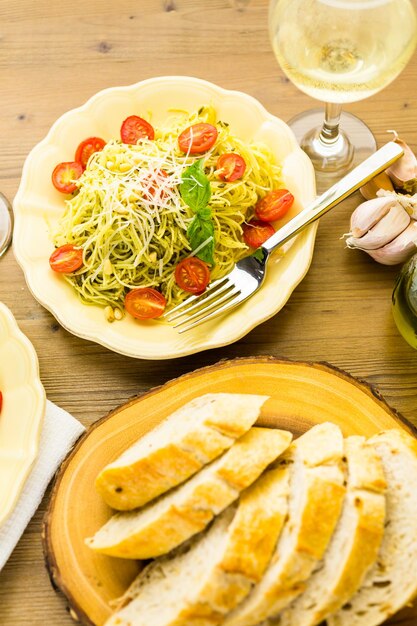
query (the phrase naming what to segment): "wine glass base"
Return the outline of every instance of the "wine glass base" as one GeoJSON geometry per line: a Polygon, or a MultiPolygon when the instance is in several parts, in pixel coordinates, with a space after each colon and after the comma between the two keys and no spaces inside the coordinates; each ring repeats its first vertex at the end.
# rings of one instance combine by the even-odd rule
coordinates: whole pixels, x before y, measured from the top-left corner
{"type": "Polygon", "coordinates": [[[11,242],[12,238],[13,222],[11,205],[5,196],[0,192],[0,257],[5,253],[9,246],[11,242]]]}
{"type": "Polygon", "coordinates": [[[334,184],[343,176],[376,151],[377,147],[376,141],[369,127],[357,117],[347,112],[342,112],[340,123],[340,135],[336,142],[332,144],[325,145],[318,139],[322,128],[324,119],[324,110],[319,108],[304,112],[292,118],[288,123],[295,135],[300,145],[312,161],[315,169],[317,190],[320,194],[334,184]]]}

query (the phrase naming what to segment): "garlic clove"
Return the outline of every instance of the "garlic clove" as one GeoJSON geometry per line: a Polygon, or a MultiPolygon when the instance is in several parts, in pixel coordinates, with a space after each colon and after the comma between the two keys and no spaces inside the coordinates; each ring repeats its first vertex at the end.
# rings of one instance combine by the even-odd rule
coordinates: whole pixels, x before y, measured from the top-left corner
{"type": "Polygon", "coordinates": [[[364,202],[357,207],[351,215],[350,226],[350,234],[355,238],[361,237],[367,233],[377,222],[389,212],[390,208],[396,204],[397,200],[395,196],[380,197],[364,202]]]}
{"type": "Polygon", "coordinates": [[[395,141],[404,149],[404,156],[403,156],[385,171],[391,180],[395,188],[407,193],[412,194],[417,193],[417,159],[410,147],[402,140],[396,136],[395,141]]]}
{"type": "Polygon", "coordinates": [[[370,200],[376,198],[379,190],[383,189],[384,190],[394,192],[394,187],[391,180],[388,175],[384,172],[382,172],[360,188],[360,192],[366,200],[370,200]]]}
{"type": "Polygon", "coordinates": [[[417,223],[413,220],[406,229],[392,241],[384,246],[376,250],[367,250],[368,254],[378,262],[385,265],[394,265],[406,262],[417,250],[417,223]]]}
{"type": "Polygon", "coordinates": [[[368,232],[361,237],[357,237],[351,236],[345,241],[349,248],[357,248],[368,251],[380,248],[390,242],[406,229],[411,220],[410,216],[400,204],[397,203],[389,209],[388,213],[381,218],[368,232]]]}

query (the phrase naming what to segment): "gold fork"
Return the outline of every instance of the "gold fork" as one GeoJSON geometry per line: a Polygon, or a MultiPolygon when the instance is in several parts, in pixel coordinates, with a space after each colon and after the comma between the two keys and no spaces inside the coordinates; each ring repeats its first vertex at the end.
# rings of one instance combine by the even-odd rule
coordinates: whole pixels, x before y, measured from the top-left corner
{"type": "Polygon", "coordinates": [[[331,187],[267,240],[252,254],[237,262],[232,271],[222,278],[211,283],[203,294],[196,296],[191,296],[165,314],[164,319],[170,323],[176,321],[174,328],[179,328],[179,332],[183,333],[224,313],[241,304],[259,290],[265,279],[268,259],[271,253],[296,235],[350,195],[375,176],[386,169],[404,154],[402,149],[396,142],[389,142],[331,187]]]}

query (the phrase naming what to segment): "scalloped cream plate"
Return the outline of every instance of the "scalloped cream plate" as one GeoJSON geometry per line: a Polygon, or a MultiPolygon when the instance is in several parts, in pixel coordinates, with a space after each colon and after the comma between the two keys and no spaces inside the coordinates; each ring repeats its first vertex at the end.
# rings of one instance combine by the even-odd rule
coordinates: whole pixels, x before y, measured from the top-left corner
{"type": "Polygon", "coordinates": [[[39,439],[44,416],[46,399],[44,389],[40,381],[37,355],[31,343],[20,330],[11,312],[4,304],[0,303],[0,389],[3,395],[3,404],[0,417],[0,526],[12,512],[23,486],[37,455],[39,439]]]}
{"type": "Polygon", "coordinates": [[[131,114],[150,116],[156,126],[165,119],[170,109],[195,110],[208,103],[214,106],[220,119],[229,122],[232,132],[244,140],[262,141],[269,145],[277,161],[282,167],[284,185],[292,191],[296,200],[287,220],[315,197],[315,178],[311,162],[298,145],[289,127],[281,120],[269,114],[257,100],[241,92],[226,90],[208,82],[190,77],[170,76],[150,79],[130,86],[112,88],[99,92],[81,107],[68,112],[55,122],[45,139],[34,148],[26,160],[19,189],[14,202],[15,221],[14,238],[14,253],[24,272],[28,286],[36,299],[53,314],[63,327],[77,336],[96,342],[112,350],[135,358],[154,359],[174,358],[229,344],[241,338],[256,326],[276,314],[286,303],[292,292],[308,271],[312,259],[317,223],[296,238],[283,256],[278,255],[271,261],[267,279],[261,290],[248,301],[231,312],[182,335],[166,323],[155,321],[140,322],[126,315],[123,320],[111,324],[106,321],[102,308],[83,305],[68,284],[50,270],[48,260],[54,248],[49,233],[49,228],[58,220],[64,209],[63,197],[51,184],[51,174],[56,163],[71,160],[80,141],[90,136],[100,136],[107,140],[119,136],[122,121],[131,114]]]}

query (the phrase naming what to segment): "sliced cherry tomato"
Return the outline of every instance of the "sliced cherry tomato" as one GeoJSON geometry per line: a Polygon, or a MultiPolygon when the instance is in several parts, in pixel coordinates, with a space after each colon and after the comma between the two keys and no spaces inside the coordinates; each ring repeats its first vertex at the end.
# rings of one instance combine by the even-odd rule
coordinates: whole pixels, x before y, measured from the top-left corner
{"type": "Polygon", "coordinates": [[[198,154],[208,151],[214,144],[218,136],[218,132],[215,126],[207,123],[198,123],[187,128],[179,135],[178,142],[180,150],[185,153],[198,154]]]}
{"type": "Polygon", "coordinates": [[[225,153],[220,155],[217,161],[216,168],[217,170],[221,170],[218,175],[220,179],[228,182],[232,182],[241,178],[246,170],[246,163],[242,156],[234,153],[225,153]]]}
{"type": "Polygon", "coordinates": [[[243,225],[243,238],[245,243],[250,247],[255,249],[259,247],[270,237],[274,234],[275,230],[271,224],[257,220],[252,219],[249,223],[243,225]]]}
{"type": "Polygon", "coordinates": [[[166,305],[166,299],[160,292],[153,288],[147,287],[145,288],[137,288],[129,291],[125,297],[124,304],[126,309],[129,314],[138,319],[148,319],[160,317],[164,312],[166,305]]]}
{"type": "Polygon", "coordinates": [[[150,173],[145,182],[145,188],[143,194],[148,200],[152,200],[156,196],[157,199],[162,199],[166,197],[167,194],[166,179],[170,177],[166,171],[160,169],[150,173]],[[149,183],[149,187],[147,186],[149,183]]]}
{"type": "Polygon", "coordinates": [[[83,250],[80,248],[75,248],[75,246],[71,244],[66,244],[54,250],[49,259],[50,267],[55,271],[61,273],[70,273],[75,271],[83,265],[83,250]]]}
{"type": "Polygon", "coordinates": [[[134,145],[141,139],[147,138],[153,141],[155,134],[154,129],[152,125],[141,117],[133,115],[125,119],[121,127],[121,138],[124,143],[134,145]]]}
{"type": "Polygon", "coordinates": [[[54,169],[52,175],[52,183],[58,191],[68,194],[73,193],[77,188],[75,181],[82,175],[83,171],[82,165],[79,162],[75,161],[73,162],[64,162],[57,165],[54,169]]]}
{"type": "Polygon", "coordinates": [[[1,390],[0,392],[0,411],[1,413],[3,402],[3,396],[1,390]]]}
{"type": "Polygon", "coordinates": [[[180,288],[191,293],[200,293],[205,290],[210,281],[210,271],[208,265],[195,256],[184,259],[176,266],[175,273],[175,279],[180,288]]]}
{"type": "Polygon", "coordinates": [[[287,189],[278,189],[270,192],[256,204],[255,211],[257,218],[262,221],[267,222],[275,221],[285,216],[285,215],[291,207],[294,201],[294,197],[287,189]]]}
{"type": "Polygon", "coordinates": [[[98,137],[90,137],[81,142],[77,148],[75,155],[75,161],[79,162],[85,170],[88,161],[90,157],[93,153],[101,151],[105,147],[106,143],[104,140],[98,137]]]}

